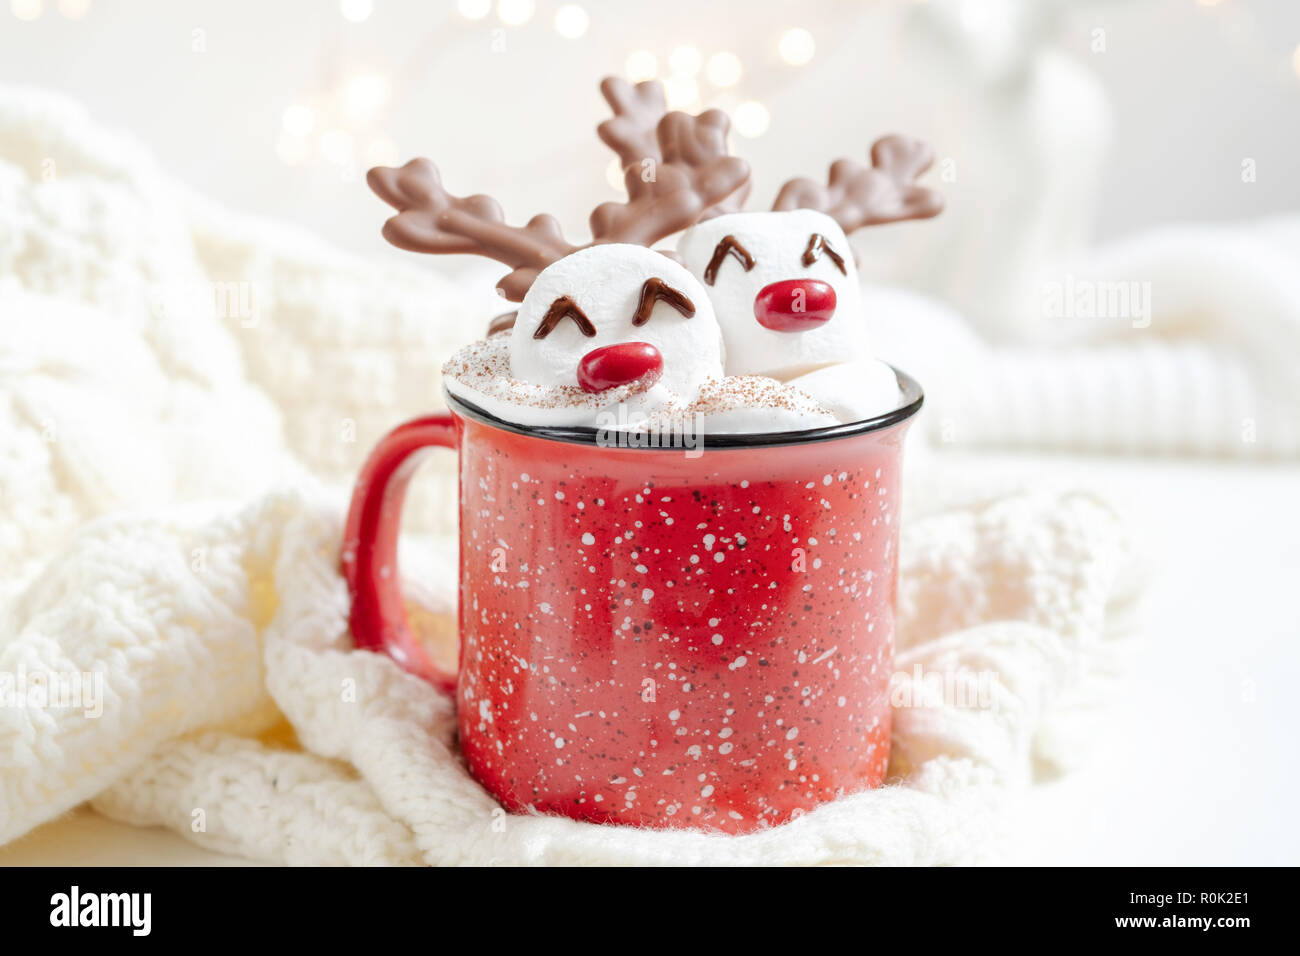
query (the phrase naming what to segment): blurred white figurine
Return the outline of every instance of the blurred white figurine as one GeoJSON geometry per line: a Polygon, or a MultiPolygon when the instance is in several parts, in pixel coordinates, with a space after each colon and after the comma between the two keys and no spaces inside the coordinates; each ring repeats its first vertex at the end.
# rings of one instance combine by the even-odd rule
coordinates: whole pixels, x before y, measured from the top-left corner
{"type": "MultiPolygon", "coordinates": [[[[1111,139],[1111,109],[1098,79],[1077,59],[1050,45],[1064,8],[1060,0],[933,0],[911,6],[904,15],[902,40],[907,53],[906,99],[911,103],[945,104],[938,176],[949,201],[949,210],[935,229],[908,231],[885,242],[868,236],[862,244],[868,275],[928,291],[956,305],[984,335],[996,341],[1046,339],[1055,331],[1042,321],[1044,281],[1058,276],[1062,264],[1075,258],[1087,245],[1101,172],[1111,139]]],[[[1103,53],[1106,35],[1098,29],[1089,39],[1103,53]]]]}

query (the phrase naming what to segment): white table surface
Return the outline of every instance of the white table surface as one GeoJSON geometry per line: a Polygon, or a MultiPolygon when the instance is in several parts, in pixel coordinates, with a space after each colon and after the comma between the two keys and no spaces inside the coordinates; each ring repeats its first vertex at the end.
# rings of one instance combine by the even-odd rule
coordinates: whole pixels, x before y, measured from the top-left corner
{"type": "MultiPolygon", "coordinates": [[[[1148,592],[1143,640],[1133,679],[1115,700],[1118,734],[1099,748],[1091,765],[1056,782],[1035,787],[1027,799],[1014,842],[1002,856],[1008,862],[1035,864],[1300,864],[1300,832],[1293,810],[1300,778],[1296,739],[1300,638],[1300,465],[1242,465],[1168,460],[984,455],[962,457],[963,467],[990,474],[1059,477],[1106,488],[1135,505],[1156,573],[1148,592]]],[[[44,826],[0,850],[0,864],[226,865],[242,861],[198,849],[167,830],[129,828],[82,809],[44,826]]]]}

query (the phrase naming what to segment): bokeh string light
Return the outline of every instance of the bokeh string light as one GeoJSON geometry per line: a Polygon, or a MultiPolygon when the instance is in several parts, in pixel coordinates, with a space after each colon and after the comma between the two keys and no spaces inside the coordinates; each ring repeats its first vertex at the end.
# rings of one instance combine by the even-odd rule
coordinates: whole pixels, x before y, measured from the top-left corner
{"type": "Polygon", "coordinates": [[[735,129],[738,134],[746,138],[756,138],[762,136],[767,130],[770,124],[770,115],[768,110],[760,101],[750,100],[741,103],[734,111],[732,118],[735,129]]]}
{"type": "MultiPolygon", "coordinates": [[[[380,74],[354,74],[307,99],[288,106],[282,116],[282,129],[275,151],[284,164],[299,165],[308,161],[313,153],[311,137],[317,136],[316,150],[325,162],[344,170],[361,158],[369,165],[390,163],[396,160],[397,147],[385,134],[376,131],[362,149],[363,132],[375,126],[375,119],[393,97],[392,83],[380,74]]],[[[666,50],[638,49],[628,53],[624,62],[625,75],[634,82],[658,78],[663,82],[669,108],[696,112],[714,103],[721,94],[733,105],[747,72],[741,55],[731,50],[707,50],[689,43],[679,43],[666,50]]],[[[492,16],[504,26],[519,30],[531,26],[539,13],[537,0],[457,0],[456,11],[464,21],[475,24],[492,16]]],[[[788,66],[802,67],[814,60],[817,42],[808,29],[794,26],[774,34],[769,48],[788,66]]],[[[762,137],[770,128],[771,116],[766,104],[751,95],[734,107],[733,123],[736,134],[746,138],[762,137]]],[[[592,19],[583,4],[567,2],[554,6],[550,23],[558,36],[571,42],[588,34],[592,19]]],[[[369,19],[375,8],[374,0],[340,0],[339,11],[348,23],[359,24],[369,19]]],[[[606,172],[611,187],[622,189],[623,172],[615,161],[606,172]]],[[[39,6],[42,0],[10,0],[39,6]]]]}
{"type": "Polygon", "coordinates": [[[652,52],[645,50],[637,50],[629,54],[625,63],[625,72],[628,79],[634,82],[639,82],[651,79],[658,75],[658,59],[652,52]]]}
{"type": "Polygon", "coordinates": [[[535,0],[498,0],[497,9],[498,19],[504,24],[510,26],[520,26],[528,22],[532,17],[535,11],[535,0]]]}
{"type": "Polygon", "coordinates": [[[577,4],[569,3],[561,6],[556,12],[554,22],[556,32],[567,39],[577,39],[585,34],[589,26],[589,18],[584,8],[577,4]]]}
{"type": "Polygon", "coordinates": [[[491,11],[492,5],[490,0],[458,0],[457,7],[461,16],[470,21],[476,21],[485,18],[491,11]]]}
{"type": "Polygon", "coordinates": [[[29,22],[38,19],[43,11],[43,0],[10,0],[10,10],[17,19],[29,22]]]}
{"type": "Polygon", "coordinates": [[[303,104],[293,104],[284,111],[282,123],[285,132],[292,136],[304,138],[310,134],[314,127],[314,114],[310,107],[303,104]]]}
{"type": "Polygon", "coordinates": [[[347,167],[352,164],[354,153],[354,139],[351,133],[343,129],[336,128],[326,131],[321,138],[321,153],[327,161],[340,167],[347,167]]]}
{"type": "Polygon", "coordinates": [[[810,63],[815,54],[815,41],[811,33],[807,29],[795,27],[787,30],[782,33],[778,41],[778,51],[782,60],[791,66],[802,66],[810,63]]]}
{"type": "Polygon", "coordinates": [[[683,45],[675,48],[669,55],[668,62],[671,73],[675,75],[694,76],[699,73],[702,63],[702,56],[700,50],[696,47],[688,45],[683,45]]]}
{"type": "Polygon", "coordinates": [[[354,76],[347,81],[343,89],[343,103],[345,111],[352,119],[362,121],[369,119],[387,100],[389,93],[389,82],[384,76],[375,74],[362,74],[354,76]]]}
{"type": "Polygon", "coordinates": [[[665,98],[669,109],[693,111],[700,105],[699,85],[694,78],[688,75],[673,73],[664,79],[665,98]]]}
{"type": "MultiPolygon", "coordinates": [[[[657,78],[663,81],[669,108],[696,111],[717,103],[719,97],[732,106],[733,129],[740,137],[755,138],[765,135],[771,127],[771,112],[754,89],[746,89],[747,68],[740,53],[727,49],[712,50],[681,42],[668,48],[631,50],[624,59],[624,74],[634,82],[657,78]]],[[[517,29],[534,27],[540,11],[560,38],[573,42],[589,34],[592,18],[584,4],[568,2],[551,5],[535,0],[457,0],[456,9],[462,19],[472,24],[492,16],[504,26],[517,29]]],[[[377,75],[358,75],[347,79],[337,91],[322,98],[342,104],[334,113],[361,126],[374,117],[391,97],[387,79],[377,75]]],[[[806,67],[818,57],[818,42],[812,31],[802,26],[788,25],[771,36],[767,54],[791,69],[806,67]]],[[[297,103],[285,110],[281,143],[276,149],[285,162],[305,162],[305,141],[319,128],[318,118],[309,104],[297,103]]],[[[321,133],[320,150],[328,162],[351,162],[357,152],[352,132],[336,116],[329,130],[321,133]]],[[[374,7],[373,0],[340,0],[340,10],[346,20],[357,24],[369,18],[374,7]]],[[[376,156],[397,153],[393,142],[382,135],[370,141],[362,152],[369,163],[376,156]]],[[[10,0],[16,16],[39,17],[44,0],[10,0]]],[[[1227,0],[1189,0],[1211,14],[1238,13],[1227,0]]],[[[622,171],[612,162],[606,176],[612,187],[622,188],[622,171]]],[[[1288,67],[1300,78],[1300,45],[1290,54],[1288,67]]],[[[89,0],[59,0],[63,3],[89,3],[89,0]]]]}
{"type": "Polygon", "coordinates": [[[743,75],[743,64],[737,55],[729,51],[720,51],[709,57],[706,74],[711,84],[720,89],[725,89],[733,86],[739,82],[743,75]]]}
{"type": "MultiPolygon", "coordinates": [[[[823,54],[811,29],[787,23],[770,33],[757,49],[720,49],[685,41],[682,32],[662,47],[646,46],[628,51],[623,61],[624,75],[633,82],[662,79],[669,108],[695,112],[710,106],[726,106],[731,113],[735,135],[751,139],[766,135],[773,121],[763,97],[791,70],[803,69],[823,54]],[[751,57],[752,71],[747,67],[745,56],[751,57]]],[[[274,151],[281,162],[294,167],[319,159],[349,178],[357,173],[356,164],[385,165],[398,161],[399,149],[385,128],[386,112],[415,75],[427,70],[436,59],[425,44],[391,75],[362,70],[331,76],[312,94],[300,94],[283,112],[274,151]]],[[[1279,54],[1276,36],[1263,34],[1250,7],[1238,0],[1182,0],[1198,15],[1216,17],[1226,44],[1241,64],[1268,82],[1293,88],[1300,75],[1300,45],[1287,44],[1279,54]]],[[[513,30],[553,30],[560,42],[574,43],[589,35],[594,20],[588,4],[571,0],[456,0],[455,11],[467,28],[493,17],[501,26],[513,30]]],[[[7,0],[11,15],[21,22],[39,21],[48,11],[72,22],[93,16],[94,0],[7,0]]],[[[344,31],[364,27],[377,12],[385,12],[385,0],[338,0],[337,9],[344,31]]],[[[614,161],[606,173],[611,187],[622,190],[623,172],[614,161]]],[[[442,25],[433,33],[435,46],[454,42],[455,33],[442,25]]],[[[987,0],[966,0],[972,11],[987,0]]]]}
{"type": "Polygon", "coordinates": [[[373,0],[340,0],[340,12],[345,19],[354,23],[360,23],[366,21],[373,12],[373,0]]]}

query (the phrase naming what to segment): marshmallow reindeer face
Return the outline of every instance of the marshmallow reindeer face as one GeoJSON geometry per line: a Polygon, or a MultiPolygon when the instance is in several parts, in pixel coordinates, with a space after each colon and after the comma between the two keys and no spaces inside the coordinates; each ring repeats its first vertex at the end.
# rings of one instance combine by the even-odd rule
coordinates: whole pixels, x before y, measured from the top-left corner
{"type": "Polygon", "coordinates": [[[707,380],[722,377],[722,338],[707,292],[687,270],[663,254],[637,245],[610,243],[583,248],[546,267],[534,280],[518,311],[510,341],[510,372],[515,379],[543,386],[581,386],[586,392],[597,393],[628,385],[650,387],[656,383],[689,400],[707,380]]]}
{"type": "Polygon", "coordinates": [[[787,211],[725,214],[697,224],[683,233],[677,248],[687,269],[701,280],[708,293],[722,329],[726,349],[727,375],[758,374],[784,379],[823,365],[869,356],[856,269],[847,237],[836,221],[823,213],[806,208],[787,211]]]}

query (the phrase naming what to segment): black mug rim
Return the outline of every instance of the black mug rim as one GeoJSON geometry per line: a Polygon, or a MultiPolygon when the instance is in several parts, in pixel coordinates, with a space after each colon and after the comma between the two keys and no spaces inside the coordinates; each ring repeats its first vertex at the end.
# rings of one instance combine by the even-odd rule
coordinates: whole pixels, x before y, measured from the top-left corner
{"type": "MultiPolygon", "coordinates": [[[[703,433],[701,446],[705,449],[756,448],[817,443],[862,435],[886,429],[912,418],[924,404],[924,393],[919,383],[908,374],[890,365],[896,376],[902,395],[902,404],[891,411],[855,422],[794,431],[758,433],[703,433]]],[[[626,447],[600,438],[611,434],[608,430],[585,426],[526,426],[504,420],[467,401],[456,397],[443,385],[443,396],[449,408],[457,414],[481,424],[512,433],[545,440],[598,447],[621,448],[626,447]]],[[[682,448],[672,445],[629,446],[636,451],[680,452],[682,448]]]]}

